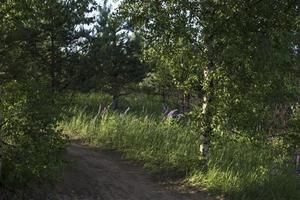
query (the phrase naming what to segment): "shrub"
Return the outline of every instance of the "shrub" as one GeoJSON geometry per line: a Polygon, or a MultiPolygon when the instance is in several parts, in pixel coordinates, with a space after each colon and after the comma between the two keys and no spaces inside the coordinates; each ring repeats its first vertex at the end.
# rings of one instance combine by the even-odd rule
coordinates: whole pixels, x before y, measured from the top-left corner
{"type": "Polygon", "coordinates": [[[1,140],[4,145],[2,146],[3,162],[3,168],[1,176],[1,183],[7,186],[13,186],[13,188],[23,187],[34,181],[44,182],[48,180],[53,180],[55,176],[55,172],[63,165],[62,154],[66,146],[67,142],[66,138],[62,136],[57,128],[57,121],[60,120],[61,108],[57,100],[54,100],[53,93],[49,90],[48,83],[36,81],[24,82],[11,81],[2,87],[1,101],[0,105],[2,117],[4,124],[1,128],[1,140]]]}

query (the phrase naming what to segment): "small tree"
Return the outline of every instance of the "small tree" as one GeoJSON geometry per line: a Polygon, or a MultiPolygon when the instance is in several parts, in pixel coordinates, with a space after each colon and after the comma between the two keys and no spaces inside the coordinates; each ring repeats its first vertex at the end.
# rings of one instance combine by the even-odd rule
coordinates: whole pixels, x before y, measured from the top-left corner
{"type": "Polygon", "coordinates": [[[134,84],[140,81],[144,78],[146,71],[146,67],[141,62],[139,58],[141,51],[141,38],[136,34],[131,32],[130,29],[123,20],[116,15],[111,13],[110,9],[104,1],[104,5],[99,7],[99,16],[95,28],[96,31],[91,40],[91,46],[89,54],[95,75],[93,78],[100,89],[112,95],[113,99],[113,108],[118,108],[118,100],[121,95],[127,94],[128,91],[133,88],[134,84]]]}

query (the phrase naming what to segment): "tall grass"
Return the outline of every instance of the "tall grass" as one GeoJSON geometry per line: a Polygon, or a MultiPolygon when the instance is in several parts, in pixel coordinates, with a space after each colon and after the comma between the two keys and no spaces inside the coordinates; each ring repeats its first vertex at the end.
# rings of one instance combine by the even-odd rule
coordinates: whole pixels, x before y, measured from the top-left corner
{"type": "Polygon", "coordinates": [[[75,105],[70,107],[70,112],[73,113],[72,117],[65,120],[61,123],[62,128],[73,137],[78,137],[92,144],[103,147],[116,149],[123,152],[126,157],[143,162],[148,169],[154,173],[160,173],[173,176],[178,175],[182,176],[191,184],[227,194],[229,199],[262,199],[271,200],[288,199],[295,200],[300,199],[300,193],[299,182],[290,163],[289,157],[285,153],[269,144],[249,142],[246,138],[228,135],[215,140],[211,154],[211,159],[209,163],[209,167],[207,171],[202,170],[201,161],[198,156],[199,138],[196,130],[192,123],[186,123],[183,125],[171,119],[162,120],[163,116],[159,114],[159,99],[156,97],[145,96],[127,97],[121,112],[115,112],[103,107],[109,104],[109,97],[96,94],[78,95],[75,105]],[[125,110],[125,106],[126,100],[130,106],[131,104],[132,110],[125,110]],[[148,113],[156,113],[152,115],[148,113]],[[143,104],[139,102],[142,100],[143,104]]]}
{"type": "Polygon", "coordinates": [[[196,133],[177,124],[173,124],[170,120],[160,121],[159,117],[155,116],[146,116],[142,117],[127,113],[120,113],[108,111],[101,112],[100,114],[96,115],[89,114],[85,112],[85,109],[73,108],[72,112],[77,114],[68,121],[63,122],[62,126],[67,133],[74,137],[79,137],[95,145],[100,145],[103,147],[117,149],[125,153],[126,156],[133,159],[143,161],[148,168],[154,172],[160,172],[162,171],[175,173],[190,171],[192,167],[196,166],[198,162],[197,151],[198,142],[196,133]]]}
{"type": "Polygon", "coordinates": [[[284,199],[293,200],[300,199],[300,190],[299,179],[297,179],[294,167],[287,153],[282,149],[271,144],[272,143],[251,142],[245,138],[234,136],[227,136],[222,138],[222,141],[217,141],[211,153],[211,158],[208,171],[204,173],[200,171],[197,171],[188,178],[190,182],[196,185],[204,186],[209,189],[226,193],[230,199],[251,199],[260,200],[269,199],[275,200],[284,199]]]}
{"type": "MultiPolygon", "coordinates": [[[[162,101],[161,97],[154,95],[150,95],[144,94],[138,93],[140,94],[132,94],[125,96],[121,96],[119,99],[119,106],[118,111],[125,111],[130,107],[130,113],[134,113],[136,115],[141,115],[143,116],[148,115],[152,115],[158,116],[162,114],[163,110],[162,101]]],[[[109,107],[112,101],[112,97],[106,94],[100,93],[87,93],[85,94],[75,94],[73,102],[71,108],[77,107],[86,109],[85,113],[95,114],[98,110],[100,106],[103,110],[105,107],[109,107]]],[[[170,107],[170,109],[175,109],[178,103],[175,102],[169,101],[168,104],[170,107]]]]}

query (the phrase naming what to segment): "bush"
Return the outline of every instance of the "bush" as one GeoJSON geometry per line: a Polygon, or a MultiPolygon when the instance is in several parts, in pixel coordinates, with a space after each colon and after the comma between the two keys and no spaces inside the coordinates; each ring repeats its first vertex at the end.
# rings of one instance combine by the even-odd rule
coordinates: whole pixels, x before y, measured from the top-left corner
{"type": "Polygon", "coordinates": [[[1,183],[7,186],[11,186],[14,188],[21,188],[34,181],[38,181],[44,183],[48,180],[50,181],[54,180],[56,171],[63,165],[62,154],[66,146],[67,142],[66,138],[62,136],[60,132],[57,128],[57,123],[60,118],[61,106],[50,91],[47,83],[38,81],[23,82],[11,81],[2,87],[1,101],[0,105],[2,118],[4,124],[1,129],[1,141],[3,141],[2,151],[3,157],[3,167],[1,177],[1,183]]]}

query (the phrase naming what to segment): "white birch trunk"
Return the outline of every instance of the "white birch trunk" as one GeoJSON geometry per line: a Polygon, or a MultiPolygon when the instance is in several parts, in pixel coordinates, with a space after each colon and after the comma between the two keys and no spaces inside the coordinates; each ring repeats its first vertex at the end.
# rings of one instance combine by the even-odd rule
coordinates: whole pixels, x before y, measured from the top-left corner
{"type": "MultiPolygon", "coordinates": [[[[208,126],[210,126],[207,121],[208,119],[208,115],[207,117],[209,110],[208,111],[209,101],[209,94],[206,92],[203,98],[202,113],[203,118],[202,119],[202,127],[204,131],[202,137],[202,143],[200,147],[200,152],[202,157],[207,158],[208,158],[209,146],[209,133],[207,132],[208,130],[208,126]]],[[[204,70],[204,79],[208,78],[206,76],[207,72],[208,71],[204,70]]]]}
{"type": "Polygon", "coordinates": [[[209,159],[209,155],[211,139],[212,131],[212,120],[213,116],[211,103],[213,92],[213,81],[211,75],[212,77],[213,67],[213,63],[212,60],[204,70],[204,89],[205,93],[203,97],[202,112],[202,120],[201,124],[202,124],[203,131],[202,140],[201,138],[202,143],[200,146],[200,151],[201,155],[204,159],[208,161],[209,159]]]}

